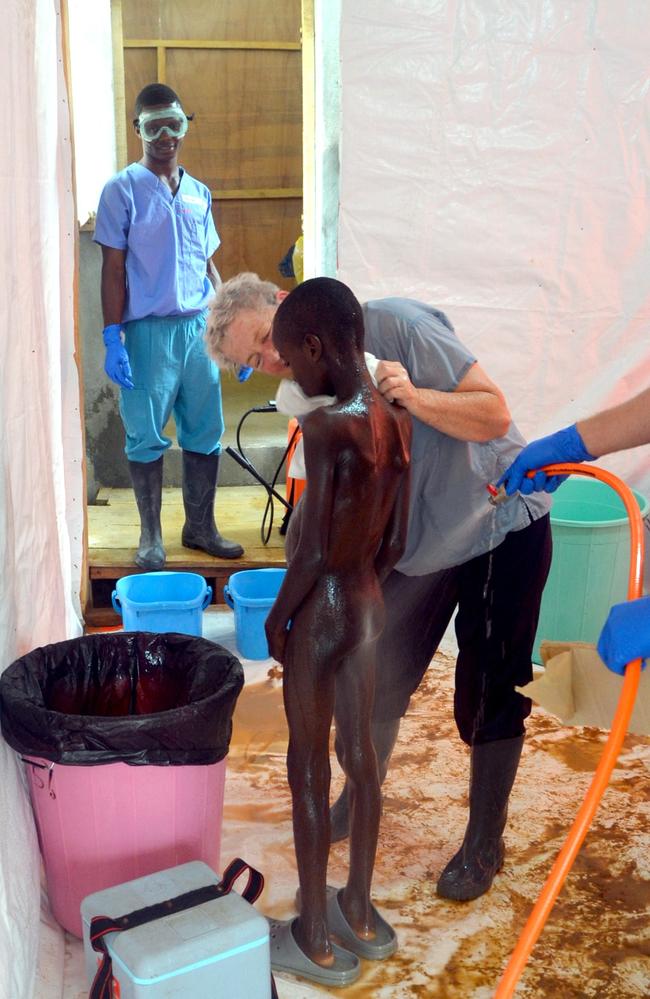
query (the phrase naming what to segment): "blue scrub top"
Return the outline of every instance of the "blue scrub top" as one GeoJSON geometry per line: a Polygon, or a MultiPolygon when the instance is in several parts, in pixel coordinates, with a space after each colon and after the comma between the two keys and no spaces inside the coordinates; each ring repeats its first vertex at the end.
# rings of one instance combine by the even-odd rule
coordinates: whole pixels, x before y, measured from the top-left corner
{"type": "Polygon", "coordinates": [[[221,244],[212,219],[210,190],[182,169],[179,186],[174,196],[159,177],[139,163],[133,163],[110,179],[102,191],[96,218],[94,240],[102,245],[126,251],[127,297],[123,322],[150,316],[162,317],[191,315],[203,311],[214,291],[206,273],[207,261],[221,244]]]}

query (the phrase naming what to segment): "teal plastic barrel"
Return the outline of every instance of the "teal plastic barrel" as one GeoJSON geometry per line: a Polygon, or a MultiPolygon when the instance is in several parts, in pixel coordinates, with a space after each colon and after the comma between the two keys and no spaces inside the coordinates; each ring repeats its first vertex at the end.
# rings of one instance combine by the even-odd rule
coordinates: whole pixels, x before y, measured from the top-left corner
{"type": "MultiPolygon", "coordinates": [[[[553,557],[549,576],[542,599],[540,618],[533,653],[533,661],[541,664],[540,645],[542,640],[596,642],[611,606],[626,599],[631,550],[629,521],[621,498],[609,485],[597,480],[570,476],[556,491],[551,513],[551,524],[553,540],[553,557]]],[[[650,508],[647,498],[632,490],[643,517],[650,508]]]]}

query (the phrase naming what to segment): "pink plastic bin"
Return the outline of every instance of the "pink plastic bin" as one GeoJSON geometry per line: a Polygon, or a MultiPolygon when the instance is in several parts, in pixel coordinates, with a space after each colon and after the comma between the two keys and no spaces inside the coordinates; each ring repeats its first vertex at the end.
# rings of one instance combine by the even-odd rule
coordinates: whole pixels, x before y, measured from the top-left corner
{"type": "Polygon", "coordinates": [[[31,757],[27,771],[53,915],[66,930],[81,938],[80,903],[87,895],[141,876],[193,860],[201,860],[214,870],[220,870],[219,862],[226,760],[203,766],[130,766],[121,762],[90,767],[62,765],[31,757]]]}

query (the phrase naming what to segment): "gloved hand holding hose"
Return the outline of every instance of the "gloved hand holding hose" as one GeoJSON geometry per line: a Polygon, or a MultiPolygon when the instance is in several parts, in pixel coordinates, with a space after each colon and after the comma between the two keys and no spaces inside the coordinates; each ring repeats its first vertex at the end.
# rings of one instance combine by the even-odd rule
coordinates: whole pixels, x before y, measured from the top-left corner
{"type": "MultiPolygon", "coordinates": [[[[504,485],[507,494],[511,495],[518,490],[526,494],[535,491],[553,492],[565,476],[548,476],[539,469],[550,464],[590,461],[600,456],[650,443],[650,388],[647,388],[618,406],[603,410],[571,426],[528,444],[499,479],[495,486],[504,485]],[[528,471],[536,472],[532,478],[525,477],[528,471]]],[[[599,638],[598,649],[600,656],[612,672],[623,674],[628,663],[638,658],[645,659],[650,657],[650,597],[646,596],[612,606],[599,638]]]]}
{"type": "Polygon", "coordinates": [[[496,486],[504,485],[507,494],[512,495],[518,491],[524,494],[529,494],[535,491],[544,491],[549,493],[555,491],[566,476],[548,476],[540,469],[547,465],[566,462],[579,462],[595,460],[595,456],[589,453],[575,423],[550,435],[532,442],[523,449],[515,460],[497,481],[496,486]],[[525,477],[528,471],[536,471],[533,478],[525,477]]]}
{"type": "Polygon", "coordinates": [[[650,387],[619,405],[599,412],[549,436],[534,441],[527,445],[497,482],[496,486],[504,484],[508,496],[517,491],[527,494],[534,491],[554,491],[562,480],[561,476],[548,477],[538,469],[553,463],[591,461],[598,457],[650,443],[650,387]],[[539,472],[532,479],[525,479],[527,471],[539,472]]]}
{"type": "Polygon", "coordinates": [[[105,327],[103,331],[103,338],[106,349],[104,369],[109,378],[115,383],[122,387],[130,389],[134,388],[129,358],[123,341],[122,328],[120,324],[112,324],[105,327]]]}

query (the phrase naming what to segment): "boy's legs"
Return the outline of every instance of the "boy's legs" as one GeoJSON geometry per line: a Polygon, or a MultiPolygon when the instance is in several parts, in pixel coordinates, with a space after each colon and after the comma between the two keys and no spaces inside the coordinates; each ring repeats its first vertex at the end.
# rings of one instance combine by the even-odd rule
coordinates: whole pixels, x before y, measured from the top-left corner
{"type": "Polygon", "coordinates": [[[313,960],[326,966],[333,961],[326,918],[326,877],[330,842],[328,808],[330,777],[329,752],[329,734],[333,712],[336,663],[332,662],[330,653],[320,651],[317,637],[321,632],[314,603],[302,607],[299,618],[290,631],[283,670],[283,696],[289,731],[289,743],[287,755],[287,773],[292,796],[294,840],[301,896],[301,913],[295,926],[294,936],[301,949],[313,960]]]}
{"type": "Polygon", "coordinates": [[[350,860],[348,881],[342,896],[341,907],[350,925],[360,937],[372,936],[374,932],[374,919],[370,898],[370,889],[375,859],[381,809],[381,800],[376,757],[371,738],[370,723],[373,702],[375,646],[377,642],[371,641],[363,644],[342,662],[336,676],[336,698],[335,715],[337,738],[340,742],[344,769],[348,786],[350,815],[350,860]]]}

